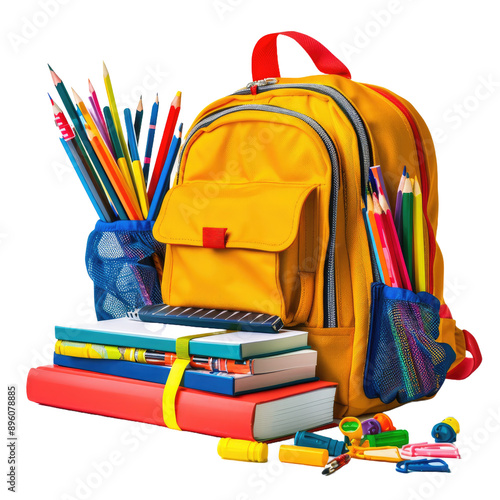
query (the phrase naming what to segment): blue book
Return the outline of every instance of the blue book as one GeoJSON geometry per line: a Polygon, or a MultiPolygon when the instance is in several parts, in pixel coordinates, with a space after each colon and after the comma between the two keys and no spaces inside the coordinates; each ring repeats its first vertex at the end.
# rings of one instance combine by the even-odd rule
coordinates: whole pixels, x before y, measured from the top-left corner
{"type": "MultiPolygon", "coordinates": [[[[229,374],[222,372],[211,372],[204,370],[186,369],[182,385],[187,388],[231,396],[271,389],[309,381],[318,380],[315,376],[316,365],[311,365],[255,375],[249,374],[229,374]]],[[[119,360],[97,359],[84,358],[61,355],[54,353],[54,364],[61,366],[156,383],[165,384],[171,368],[167,366],[145,364],[119,360]]]]}
{"type": "Polygon", "coordinates": [[[120,318],[67,327],[55,326],[55,337],[60,340],[149,349],[175,353],[177,338],[205,333],[220,333],[220,334],[190,340],[190,354],[240,360],[256,356],[269,355],[307,347],[307,332],[301,331],[282,330],[278,333],[268,333],[237,331],[229,332],[208,328],[194,327],[137,321],[126,318],[120,318]]]}

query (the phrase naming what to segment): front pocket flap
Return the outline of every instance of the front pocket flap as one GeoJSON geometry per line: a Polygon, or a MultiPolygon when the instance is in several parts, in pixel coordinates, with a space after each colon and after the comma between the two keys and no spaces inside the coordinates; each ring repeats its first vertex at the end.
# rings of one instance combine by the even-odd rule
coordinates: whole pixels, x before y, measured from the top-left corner
{"type": "Polygon", "coordinates": [[[153,229],[154,237],[159,241],[171,244],[195,246],[203,246],[203,228],[225,228],[225,247],[230,248],[242,248],[278,252],[288,248],[294,240],[297,234],[302,207],[309,194],[316,189],[318,185],[266,183],[225,184],[212,181],[195,181],[176,186],[167,193],[158,218],[153,229]]]}

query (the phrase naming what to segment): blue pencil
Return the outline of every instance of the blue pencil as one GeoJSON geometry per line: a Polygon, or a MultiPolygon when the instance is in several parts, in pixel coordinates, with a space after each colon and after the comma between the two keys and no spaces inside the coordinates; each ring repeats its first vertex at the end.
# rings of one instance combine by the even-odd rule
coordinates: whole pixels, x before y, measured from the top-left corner
{"type": "Polygon", "coordinates": [[[155,133],[156,128],[157,118],[159,108],[158,93],[156,96],[156,100],[153,104],[151,115],[146,147],[143,169],[143,172],[146,185],[147,185],[149,176],[149,171],[151,160],[151,156],[152,152],[155,133]]]}
{"type": "Polygon", "coordinates": [[[156,220],[162,202],[170,187],[170,178],[179,149],[180,148],[183,124],[181,123],[178,130],[179,134],[173,138],[169,148],[168,154],[163,167],[161,173],[150,207],[147,219],[150,220],[156,220]]]}
{"type": "Polygon", "coordinates": [[[379,275],[383,279],[383,273],[381,264],[373,234],[368,215],[366,208],[363,203],[362,211],[365,222],[367,232],[369,241],[369,245],[372,249],[379,275]]]}
{"type": "Polygon", "coordinates": [[[84,166],[73,145],[70,141],[66,141],[62,138],[59,139],[64,148],[66,153],[70,160],[86,192],[100,219],[108,222],[112,222],[116,219],[109,207],[104,206],[104,202],[99,198],[99,194],[95,190],[91,180],[86,178],[86,171],[84,166]]]}
{"type": "Polygon", "coordinates": [[[139,154],[138,152],[136,136],[133,123],[132,118],[131,110],[129,108],[125,108],[124,115],[127,133],[128,143],[129,148],[132,161],[136,161],[139,160],[139,154]]]}

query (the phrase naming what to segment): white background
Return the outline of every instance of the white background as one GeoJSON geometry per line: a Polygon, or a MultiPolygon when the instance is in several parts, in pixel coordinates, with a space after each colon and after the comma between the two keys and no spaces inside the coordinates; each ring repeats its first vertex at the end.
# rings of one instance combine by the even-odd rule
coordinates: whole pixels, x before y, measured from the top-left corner
{"type": "MultiPolygon", "coordinates": [[[[500,431],[498,293],[498,162],[500,82],[498,18],[490,1],[423,0],[337,1],[202,0],[185,2],[124,1],[27,0],[10,3],[1,18],[2,82],[2,132],[0,198],[1,327],[3,351],[1,393],[6,409],[6,385],[18,385],[18,499],[176,498],[241,499],[360,497],[392,499],[466,498],[489,486],[498,494],[496,475],[500,431]],[[464,382],[449,381],[433,401],[408,405],[390,413],[397,427],[409,430],[412,443],[431,440],[431,426],[450,415],[462,424],[459,443],[464,459],[451,463],[452,474],[414,473],[408,476],[396,473],[392,464],[357,461],[327,479],[318,468],[281,464],[277,459],[279,444],[270,445],[270,460],[266,465],[223,461],[216,455],[217,438],[39,406],[26,400],[25,385],[28,368],[51,363],[54,324],[93,321],[92,284],[86,273],[84,258],[86,239],[97,217],[60,145],[46,91],[56,96],[46,64],[50,63],[70,90],[71,85],[87,101],[87,77],[92,81],[103,103],[102,60],[107,61],[119,106],[135,108],[139,94],[144,97],[146,123],[156,91],[160,97],[159,131],[163,126],[169,103],[177,90],[183,90],[181,118],[188,127],[197,113],[208,103],[245,85],[251,79],[250,58],[254,43],[266,33],[286,30],[302,31],[318,39],[349,66],[354,80],[385,86],[412,102],[427,122],[436,139],[441,204],[438,240],[445,256],[446,299],[459,325],[474,333],[485,357],[480,370],[464,382]]],[[[282,76],[303,76],[317,71],[292,41],[279,40],[282,76]]],[[[7,450],[0,452],[1,490],[6,491],[7,450]]],[[[6,435],[6,419],[3,415],[0,435],[6,435]]],[[[340,439],[338,429],[325,434],[340,439]]]]}

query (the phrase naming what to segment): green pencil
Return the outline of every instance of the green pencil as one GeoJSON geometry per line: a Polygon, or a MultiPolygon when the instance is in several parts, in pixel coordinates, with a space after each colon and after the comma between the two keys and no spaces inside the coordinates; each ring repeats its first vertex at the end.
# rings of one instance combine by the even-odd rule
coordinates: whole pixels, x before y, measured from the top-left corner
{"type": "Polygon", "coordinates": [[[105,106],[103,109],[104,116],[113,147],[115,151],[117,158],[123,158],[124,154],[118,136],[112,117],[111,112],[109,106],[105,106]]]}
{"type": "Polygon", "coordinates": [[[407,177],[404,185],[402,199],[402,206],[401,210],[402,214],[402,243],[403,241],[402,249],[405,262],[412,285],[414,287],[413,256],[413,188],[412,183],[409,177],[407,177]]]}

